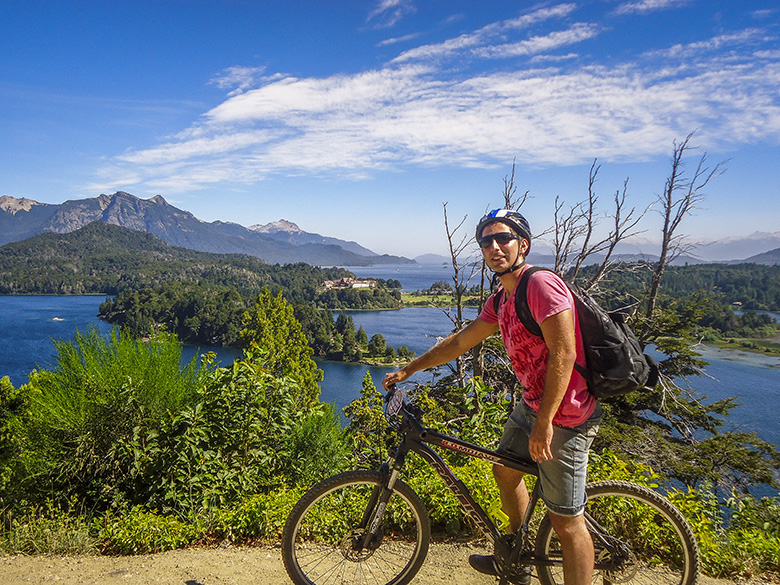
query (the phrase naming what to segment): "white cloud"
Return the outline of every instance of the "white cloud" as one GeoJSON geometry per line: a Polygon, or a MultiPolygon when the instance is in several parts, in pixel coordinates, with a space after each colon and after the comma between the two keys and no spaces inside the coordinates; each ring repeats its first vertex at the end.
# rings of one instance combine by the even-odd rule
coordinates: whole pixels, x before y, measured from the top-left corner
{"type": "Polygon", "coordinates": [[[429,60],[450,57],[466,50],[485,52],[490,43],[510,32],[523,30],[535,24],[552,19],[565,17],[575,10],[576,6],[572,4],[562,4],[554,7],[539,9],[523,16],[490,24],[472,33],[463,35],[440,43],[421,46],[403,53],[393,60],[396,64],[416,60],[429,60]]]}
{"type": "Polygon", "coordinates": [[[650,52],[647,54],[655,57],[685,59],[720,50],[729,46],[744,46],[753,41],[763,41],[765,33],[760,29],[746,29],[738,32],[721,35],[702,41],[686,44],[677,44],[667,49],[650,52]]]}
{"type": "Polygon", "coordinates": [[[616,14],[639,14],[675,8],[689,4],[691,0],[642,0],[637,2],[628,2],[620,5],[616,10],[616,14]]]}
{"type": "Polygon", "coordinates": [[[263,73],[259,70],[227,70],[224,87],[242,87],[202,116],[197,124],[155,147],[129,151],[116,158],[106,172],[133,179],[147,188],[172,194],[220,182],[253,183],[277,173],[364,177],[379,169],[432,165],[491,168],[516,158],[519,164],[539,167],[576,164],[593,160],[643,160],[667,153],[671,141],[697,129],[697,142],[704,148],[722,148],[759,141],[780,141],[780,63],[771,43],[759,31],[750,29],[642,55],[638,61],[607,68],[598,64],[586,64],[576,55],[557,56],[553,51],[604,33],[601,27],[580,23],[561,30],[509,42],[508,35],[530,23],[572,13],[568,4],[486,26],[473,33],[404,53],[404,58],[374,70],[316,78],[278,75],[261,79],[261,86],[245,86],[241,80],[263,73]],[[529,55],[528,68],[500,67],[475,73],[466,70],[450,71],[433,66],[439,57],[464,51],[478,59],[529,55]],[[557,66],[532,68],[531,62],[546,62],[557,66]]]}
{"type": "Polygon", "coordinates": [[[378,5],[369,15],[367,21],[374,22],[376,27],[383,28],[388,28],[395,25],[408,14],[416,12],[416,9],[411,0],[380,0],[378,5]]]}
{"type": "Polygon", "coordinates": [[[509,43],[487,47],[475,51],[476,56],[488,58],[505,58],[530,55],[534,55],[584,41],[596,37],[599,33],[599,26],[583,23],[577,23],[568,30],[556,31],[544,36],[539,36],[514,43],[509,43]]]}
{"type": "Polygon", "coordinates": [[[386,39],[378,43],[377,46],[389,46],[400,43],[412,41],[420,36],[420,33],[412,33],[399,37],[386,39]]]}
{"type": "Polygon", "coordinates": [[[265,67],[250,67],[234,66],[224,70],[221,74],[212,79],[211,83],[223,89],[230,88],[234,88],[229,95],[234,95],[242,92],[249,88],[254,86],[265,71],[265,67]]]}

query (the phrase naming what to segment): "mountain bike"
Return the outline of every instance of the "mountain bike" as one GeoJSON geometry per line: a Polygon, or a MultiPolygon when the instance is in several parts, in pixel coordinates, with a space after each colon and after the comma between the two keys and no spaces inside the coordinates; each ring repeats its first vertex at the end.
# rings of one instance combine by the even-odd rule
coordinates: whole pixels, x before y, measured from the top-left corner
{"type": "MultiPolygon", "coordinates": [[[[563,584],[562,549],[541,501],[540,482],[536,481],[519,532],[505,535],[431,446],[516,469],[537,477],[537,464],[475,445],[422,426],[420,408],[404,400],[403,391],[394,387],[386,395],[385,413],[393,433],[388,441],[389,459],[377,470],[354,470],[333,476],[312,487],[292,509],[283,531],[282,552],[285,568],[295,585],[378,584],[405,585],[419,572],[428,551],[431,529],[428,513],[419,496],[399,477],[410,451],[427,461],[458,500],[466,519],[481,531],[494,547],[502,585],[513,581],[523,566],[533,566],[542,585],[563,584]],[[532,538],[532,523],[536,529],[532,538]]],[[[647,487],[624,481],[608,480],[588,483],[585,518],[595,546],[594,582],[609,584],[694,585],[699,575],[700,557],[696,540],[686,519],[668,499],[647,487]]]]}

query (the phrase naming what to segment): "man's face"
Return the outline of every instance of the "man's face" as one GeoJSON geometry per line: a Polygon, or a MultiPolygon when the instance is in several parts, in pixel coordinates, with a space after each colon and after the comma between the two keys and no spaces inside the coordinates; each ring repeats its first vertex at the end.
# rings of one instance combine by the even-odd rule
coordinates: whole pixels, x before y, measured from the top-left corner
{"type": "MultiPolygon", "coordinates": [[[[527,242],[522,239],[512,239],[508,243],[500,244],[493,239],[488,246],[481,248],[486,264],[493,272],[502,272],[511,268],[519,258],[519,255],[524,255],[527,250],[527,242]]],[[[506,224],[499,222],[493,222],[484,228],[481,235],[481,238],[501,233],[515,234],[506,224]]]]}

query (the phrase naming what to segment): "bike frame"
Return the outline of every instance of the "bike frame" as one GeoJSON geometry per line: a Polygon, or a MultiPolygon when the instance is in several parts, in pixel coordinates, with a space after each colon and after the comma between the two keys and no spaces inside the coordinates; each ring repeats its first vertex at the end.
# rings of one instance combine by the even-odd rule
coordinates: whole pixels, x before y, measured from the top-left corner
{"type": "MultiPolygon", "coordinates": [[[[425,427],[403,406],[401,410],[403,418],[402,440],[393,453],[391,449],[391,459],[383,466],[388,476],[386,484],[388,491],[392,490],[409,452],[417,453],[421,457],[431,466],[458,500],[466,516],[493,544],[497,552],[512,562],[516,561],[522,551],[529,549],[528,529],[533,512],[541,496],[539,481],[534,486],[521,525],[522,539],[512,544],[511,539],[501,533],[491,518],[473,497],[465,484],[457,477],[438,454],[430,446],[439,447],[533,475],[538,477],[538,467],[536,463],[507,454],[499,453],[425,427]],[[392,472],[389,464],[394,459],[392,472]]],[[[553,561],[547,561],[543,564],[558,564],[553,561]]]]}

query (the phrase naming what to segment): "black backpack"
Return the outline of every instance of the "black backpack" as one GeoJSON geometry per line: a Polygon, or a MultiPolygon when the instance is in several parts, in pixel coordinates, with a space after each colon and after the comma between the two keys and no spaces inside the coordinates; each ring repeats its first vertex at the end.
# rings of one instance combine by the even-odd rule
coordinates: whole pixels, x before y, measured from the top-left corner
{"type": "MultiPolygon", "coordinates": [[[[590,295],[576,285],[566,282],[574,300],[583,341],[587,368],[576,362],[574,368],[586,379],[588,390],[597,398],[607,398],[624,394],[645,387],[654,387],[658,381],[658,371],[654,360],[643,352],[640,344],[635,335],[625,322],[625,318],[621,313],[605,311],[590,295]]],[[[527,300],[527,287],[530,276],[540,270],[550,270],[542,267],[529,267],[523,274],[515,289],[515,305],[517,314],[521,322],[531,334],[542,337],[542,331],[530,312],[527,300]]],[[[502,295],[500,290],[495,296],[496,313],[502,295]]]]}

